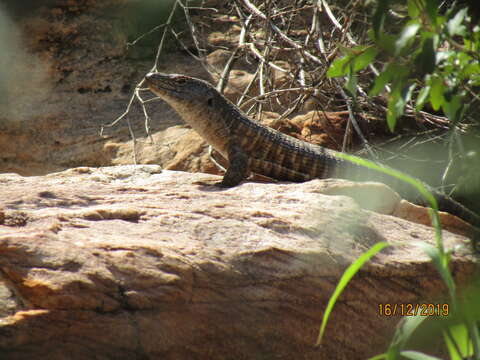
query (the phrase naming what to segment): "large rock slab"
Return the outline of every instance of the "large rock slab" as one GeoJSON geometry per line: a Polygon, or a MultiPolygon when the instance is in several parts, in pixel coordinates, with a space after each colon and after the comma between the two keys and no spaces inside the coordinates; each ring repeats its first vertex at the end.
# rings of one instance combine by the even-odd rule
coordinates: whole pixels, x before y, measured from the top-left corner
{"type": "MultiPolygon", "coordinates": [[[[23,177],[13,174],[0,174],[0,351],[3,359],[206,359],[260,359],[266,358],[345,359],[364,358],[384,350],[399,318],[379,315],[378,304],[417,303],[434,299],[441,294],[443,287],[438,275],[419,246],[420,242],[433,243],[433,230],[426,226],[361,209],[351,197],[324,195],[329,181],[317,180],[302,184],[267,184],[248,182],[231,189],[221,189],[211,185],[219,176],[160,170],[157,165],[102,168],[78,168],[40,177],[23,177]],[[328,327],[324,346],[318,349],[313,346],[327,301],[344,269],[364,251],[379,241],[387,241],[392,244],[362,270],[341,297],[328,327]]],[[[452,262],[454,274],[460,282],[474,270],[473,260],[464,246],[467,239],[444,231],[446,248],[461,245],[452,262]]]]}

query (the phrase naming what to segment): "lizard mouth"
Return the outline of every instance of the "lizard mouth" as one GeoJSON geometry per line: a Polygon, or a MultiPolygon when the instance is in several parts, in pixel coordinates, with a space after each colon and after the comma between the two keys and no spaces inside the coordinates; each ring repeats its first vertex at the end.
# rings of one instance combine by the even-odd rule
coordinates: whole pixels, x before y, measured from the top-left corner
{"type": "Polygon", "coordinates": [[[174,80],[169,77],[169,75],[158,73],[150,73],[145,76],[145,81],[150,90],[154,92],[157,91],[157,92],[172,93],[176,93],[177,91],[174,80]]]}

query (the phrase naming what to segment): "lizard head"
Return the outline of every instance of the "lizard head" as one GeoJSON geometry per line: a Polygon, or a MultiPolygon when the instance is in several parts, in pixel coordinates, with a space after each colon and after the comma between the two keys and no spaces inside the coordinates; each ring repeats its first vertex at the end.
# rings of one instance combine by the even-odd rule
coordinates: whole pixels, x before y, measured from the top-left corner
{"type": "Polygon", "coordinates": [[[213,96],[216,92],[214,88],[207,82],[199,79],[179,74],[168,74],[156,72],[146,74],[145,82],[150,90],[159,97],[168,102],[172,102],[184,100],[194,102],[199,100],[204,101],[213,96]]]}
{"type": "Polygon", "coordinates": [[[177,112],[180,117],[204,138],[211,145],[227,157],[226,143],[229,138],[228,134],[229,126],[225,123],[226,119],[235,118],[234,112],[237,111],[234,105],[225,98],[210,84],[206,81],[183,75],[173,74],[156,73],[149,73],[145,78],[145,82],[149,90],[166,102],[177,112]]]}

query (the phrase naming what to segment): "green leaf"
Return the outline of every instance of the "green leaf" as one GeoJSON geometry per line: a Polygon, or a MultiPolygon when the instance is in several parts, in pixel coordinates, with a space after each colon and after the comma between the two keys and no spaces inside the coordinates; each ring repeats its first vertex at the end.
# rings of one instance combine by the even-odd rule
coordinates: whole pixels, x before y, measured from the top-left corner
{"type": "Polygon", "coordinates": [[[367,47],[367,45],[359,45],[355,47],[352,48],[344,45],[341,43],[336,43],[337,47],[340,49],[341,53],[347,56],[350,55],[354,55],[361,51],[367,47]]]}
{"type": "Polygon", "coordinates": [[[441,276],[449,291],[449,294],[452,302],[455,303],[456,286],[453,279],[448,267],[448,258],[443,251],[443,245],[439,248],[440,247],[435,247],[427,243],[419,243],[419,245],[431,259],[434,266],[441,276]]]}
{"type": "Polygon", "coordinates": [[[429,37],[423,41],[422,48],[420,52],[415,59],[415,64],[419,72],[419,76],[423,76],[431,73],[435,70],[436,60],[436,53],[434,43],[434,37],[429,37]]]}
{"type": "Polygon", "coordinates": [[[355,57],[354,60],[353,70],[355,73],[362,69],[371,64],[373,60],[376,56],[377,55],[379,50],[375,47],[374,46],[370,46],[363,50],[361,54],[355,57]]]}
{"type": "Polygon", "coordinates": [[[396,111],[397,107],[396,105],[399,100],[400,96],[399,92],[394,94],[392,94],[389,98],[387,109],[387,124],[389,128],[389,129],[393,134],[396,125],[396,121],[398,117],[398,115],[396,111]]]}
{"type": "Polygon", "coordinates": [[[398,36],[390,34],[382,33],[377,36],[376,43],[378,47],[385,51],[390,55],[394,56],[396,49],[396,43],[398,36]]]}
{"type": "Polygon", "coordinates": [[[476,62],[475,63],[471,63],[465,66],[462,70],[462,76],[466,78],[471,76],[480,74],[480,63],[476,62]]]}
{"type": "Polygon", "coordinates": [[[413,42],[413,40],[421,26],[420,23],[415,20],[416,21],[410,21],[402,30],[398,39],[396,40],[395,45],[395,55],[396,55],[400,54],[403,50],[413,42]]]}
{"type": "Polygon", "coordinates": [[[404,65],[400,65],[394,62],[390,62],[392,63],[387,64],[384,69],[375,80],[373,88],[370,90],[369,95],[372,96],[376,96],[384,89],[385,85],[394,79],[398,81],[401,80],[402,85],[406,80],[410,71],[408,67],[404,65]]]}
{"type": "Polygon", "coordinates": [[[391,132],[393,132],[395,127],[397,118],[403,115],[405,106],[408,101],[410,101],[413,91],[416,86],[417,85],[413,84],[406,86],[402,89],[401,87],[404,83],[403,79],[397,80],[398,84],[394,84],[394,89],[392,92],[388,102],[387,113],[387,124],[391,132]]]}
{"type": "Polygon", "coordinates": [[[432,78],[432,81],[430,95],[430,102],[432,106],[432,108],[436,111],[438,111],[445,101],[444,94],[444,87],[443,80],[438,77],[434,77],[436,78],[432,78]]]}
{"type": "Polygon", "coordinates": [[[357,91],[357,76],[354,74],[350,72],[347,76],[347,81],[345,87],[353,98],[356,99],[357,91]]]}
{"type": "Polygon", "coordinates": [[[322,322],[316,344],[315,346],[319,346],[321,343],[329,317],[338,298],[353,277],[360,269],[363,265],[367,262],[375,255],[389,245],[385,242],[379,242],[372,247],[364,253],[349,266],[345,271],[336,287],[334,292],[330,298],[326,309],[323,316],[322,322]]]}
{"type": "Polygon", "coordinates": [[[355,98],[357,91],[357,79],[354,74],[370,64],[378,53],[378,49],[373,46],[360,45],[348,50],[348,55],[334,61],[327,72],[327,76],[331,78],[332,77],[347,76],[347,81],[346,88],[355,98]]]}
{"type": "Polygon", "coordinates": [[[412,360],[443,360],[440,358],[428,355],[415,351],[402,351],[401,354],[402,356],[412,360]]]}
{"type": "Polygon", "coordinates": [[[414,19],[418,17],[421,12],[422,11],[423,11],[425,5],[423,1],[421,0],[408,0],[407,4],[408,8],[408,13],[410,17],[410,18],[414,19]]]}
{"type": "Polygon", "coordinates": [[[348,74],[350,65],[351,65],[352,59],[352,55],[348,55],[336,60],[330,65],[328,72],[327,70],[327,76],[330,78],[344,76],[348,74]]]}
{"type": "Polygon", "coordinates": [[[438,9],[439,7],[438,0],[426,0],[426,10],[429,17],[433,25],[438,25],[440,21],[439,22],[438,13],[438,9]]]}
{"type": "Polygon", "coordinates": [[[402,98],[404,103],[402,107],[402,111],[401,113],[403,116],[403,111],[405,106],[411,99],[413,92],[416,87],[416,85],[417,84],[413,83],[403,89],[402,94],[402,98]]]}
{"type": "Polygon", "coordinates": [[[367,360],[385,360],[387,359],[387,355],[385,352],[384,354],[380,354],[373,357],[371,357],[367,360]]]}
{"type": "Polygon", "coordinates": [[[454,17],[447,22],[447,29],[450,36],[452,36],[459,35],[464,36],[466,32],[466,26],[462,24],[464,20],[467,15],[467,8],[465,8],[460,10],[456,13],[454,17]]]}
{"type": "Polygon", "coordinates": [[[375,80],[372,88],[369,92],[370,97],[371,96],[377,96],[385,87],[395,75],[397,75],[395,71],[395,65],[391,63],[389,63],[379,75],[375,80]]]}
{"type": "Polygon", "coordinates": [[[420,91],[417,97],[416,104],[415,108],[416,108],[417,111],[420,111],[423,107],[426,101],[430,91],[431,87],[427,85],[420,90],[420,91]]]}
{"type": "Polygon", "coordinates": [[[382,35],[383,32],[383,27],[386,15],[386,13],[387,15],[389,10],[390,0],[378,0],[378,3],[372,18],[372,26],[375,34],[375,38],[378,39],[381,33],[382,35]]]}
{"type": "Polygon", "coordinates": [[[389,359],[398,359],[399,351],[401,351],[410,338],[416,330],[428,317],[417,315],[410,317],[404,317],[401,321],[395,332],[394,337],[390,345],[387,353],[389,359]]]}
{"type": "Polygon", "coordinates": [[[455,360],[459,360],[466,359],[473,356],[473,345],[471,340],[469,334],[466,324],[459,323],[461,324],[454,325],[448,328],[448,332],[443,330],[444,339],[448,349],[450,355],[450,359],[455,360]],[[451,333],[451,337],[447,335],[451,333]],[[459,350],[460,354],[456,351],[459,350]]]}
{"type": "Polygon", "coordinates": [[[460,114],[460,110],[462,107],[462,101],[461,96],[457,95],[455,95],[450,99],[445,101],[442,105],[442,109],[447,117],[452,123],[456,122],[460,114]]]}

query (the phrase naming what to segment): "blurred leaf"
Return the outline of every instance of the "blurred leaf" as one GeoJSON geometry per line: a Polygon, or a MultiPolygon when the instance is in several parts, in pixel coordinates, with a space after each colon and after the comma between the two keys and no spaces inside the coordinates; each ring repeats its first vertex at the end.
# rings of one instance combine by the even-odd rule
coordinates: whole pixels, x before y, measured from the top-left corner
{"type": "Polygon", "coordinates": [[[396,40],[395,45],[395,55],[399,54],[407,47],[413,42],[413,40],[417,33],[420,28],[420,23],[419,23],[415,20],[416,21],[411,21],[405,25],[400,34],[399,38],[396,40]]]}
{"type": "Polygon", "coordinates": [[[433,264],[437,270],[440,274],[449,291],[450,299],[451,297],[452,302],[455,302],[456,286],[449,270],[448,263],[448,257],[445,256],[445,253],[441,252],[444,251],[427,243],[419,243],[420,246],[431,259],[433,264]]]}
{"type": "Polygon", "coordinates": [[[416,330],[428,317],[417,315],[410,317],[403,317],[401,321],[397,327],[392,342],[389,347],[388,352],[388,359],[398,359],[399,351],[401,351],[416,330]]]}
{"type": "Polygon", "coordinates": [[[360,45],[353,48],[346,48],[342,47],[343,52],[347,53],[347,55],[341,58],[334,61],[327,72],[327,76],[331,78],[333,77],[346,76],[346,74],[349,78],[348,80],[350,83],[350,88],[353,89],[353,85],[357,86],[356,85],[356,80],[354,85],[353,80],[351,76],[349,76],[349,72],[353,70],[353,74],[369,65],[373,60],[378,53],[378,49],[373,46],[360,45]]]}
{"type": "Polygon", "coordinates": [[[444,80],[439,77],[434,77],[436,78],[432,78],[432,81],[430,95],[430,100],[432,107],[435,111],[438,111],[443,104],[445,100],[443,93],[444,93],[444,86],[443,81],[444,80]]]}
{"type": "Polygon", "coordinates": [[[467,8],[465,8],[458,11],[453,18],[448,21],[447,25],[447,29],[450,36],[452,36],[459,35],[464,36],[466,31],[466,26],[462,24],[464,20],[467,15],[467,8]]]}
{"type": "Polygon", "coordinates": [[[453,123],[455,123],[458,119],[460,112],[461,107],[462,109],[462,101],[461,96],[457,95],[455,95],[450,99],[445,101],[442,105],[442,109],[449,120],[453,123]]]}
{"type": "Polygon", "coordinates": [[[384,89],[385,85],[392,81],[392,79],[396,79],[397,84],[400,80],[401,84],[405,83],[410,71],[409,67],[404,65],[400,65],[396,62],[392,62],[387,64],[383,71],[379,75],[375,80],[373,88],[370,90],[369,94],[372,96],[376,96],[384,89]]]}
{"type": "Polygon", "coordinates": [[[389,128],[389,129],[393,134],[396,125],[396,121],[398,117],[398,115],[396,111],[397,107],[396,105],[399,100],[400,102],[400,95],[397,91],[395,94],[391,94],[388,101],[387,112],[387,124],[389,128]]]}
{"type": "Polygon", "coordinates": [[[330,298],[326,309],[323,316],[322,322],[316,344],[316,347],[320,345],[322,340],[326,325],[327,325],[330,314],[338,298],[353,277],[360,269],[360,268],[374,256],[389,245],[385,242],[379,242],[374,245],[357,259],[346,269],[344,273],[340,279],[334,292],[330,298]]]}
{"type": "Polygon", "coordinates": [[[356,99],[357,91],[357,77],[355,74],[351,73],[349,73],[347,77],[347,81],[345,87],[349,92],[351,96],[355,99],[356,99]]]}
{"type": "Polygon", "coordinates": [[[438,14],[438,10],[439,6],[438,0],[426,0],[426,10],[431,22],[435,26],[439,24],[438,14]]]}
{"type": "Polygon", "coordinates": [[[341,43],[336,43],[336,45],[341,51],[341,53],[347,56],[350,55],[355,55],[367,47],[366,45],[359,45],[352,48],[344,45],[341,43]]]}
{"type": "Polygon", "coordinates": [[[387,124],[391,132],[393,132],[396,124],[396,120],[404,113],[404,109],[407,102],[410,101],[413,91],[416,86],[417,85],[413,84],[401,88],[404,82],[399,79],[396,80],[401,84],[394,84],[394,89],[392,92],[388,102],[387,113],[387,124]]]}
{"type": "Polygon", "coordinates": [[[443,65],[454,58],[455,58],[456,54],[456,52],[452,51],[438,51],[436,54],[436,63],[440,65],[443,65]]]}
{"type": "Polygon", "coordinates": [[[463,78],[467,78],[473,75],[477,75],[480,74],[480,64],[479,62],[475,62],[469,64],[464,67],[462,72],[463,78]]]}
{"type": "Polygon", "coordinates": [[[416,108],[417,111],[420,111],[425,103],[429,94],[430,90],[431,89],[429,85],[425,85],[420,91],[417,97],[416,104],[415,108],[416,108]]]}
{"type": "Polygon", "coordinates": [[[403,351],[399,354],[404,357],[408,359],[415,360],[443,360],[440,358],[429,355],[424,354],[416,351],[403,351]]]}
{"type": "Polygon", "coordinates": [[[387,359],[387,355],[388,356],[385,352],[384,354],[380,354],[369,358],[368,360],[383,360],[387,359]]]}
{"type": "Polygon", "coordinates": [[[390,63],[388,64],[387,64],[383,71],[375,79],[373,88],[369,91],[369,95],[372,96],[377,96],[384,89],[386,84],[390,82],[390,81],[396,74],[395,69],[395,65],[391,63],[390,63]]]}
{"type": "Polygon", "coordinates": [[[378,0],[377,6],[373,15],[372,21],[373,31],[374,29],[375,38],[378,39],[379,37],[383,32],[383,27],[386,15],[387,15],[389,10],[390,0],[378,0]]]}
{"type": "Polygon", "coordinates": [[[407,4],[408,8],[408,13],[410,17],[410,18],[414,19],[418,17],[420,13],[424,10],[425,2],[421,0],[408,0],[407,4]]]}
{"type": "Polygon", "coordinates": [[[401,93],[402,104],[398,104],[397,112],[399,115],[403,115],[405,106],[411,99],[412,93],[416,86],[416,84],[410,84],[410,85],[404,88],[401,93]]]}
{"type": "Polygon", "coordinates": [[[373,60],[376,56],[377,55],[379,50],[375,47],[373,46],[369,46],[361,52],[361,54],[356,57],[355,56],[354,62],[353,71],[356,72],[362,69],[371,64],[373,60]]]}
{"type": "Polygon", "coordinates": [[[423,76],[431,73],[435,70],[436,60],[436,53],[434,44],[434,40],[431,36],[423,41],[422,48],[420,52],[415,59],[415,64],[419,72],[419,76],[423,76]]]}
{"type": "Polygon", "coordinates": [[[395,35],[382,33],[377,36],[377,40],[376,43],[378,47],[385,51],[390,55],[394,55],[396,50],[396,46],[395,46],[398,36],[395,35]]]}
{"type": "Polygon", "coordinates": [[[352,61],[352,56],[348,55],[336,60],[330,65],[328,72],[327,70],[327,76],[331,78],[335,77],[344,76],[348,74],[350,65],[352,61]]]}
{"type": "Polygon", "coordinates": [[[466,324],[456,324],[458,325],[453,325],[448,328],[448,334],[447,331],[443,331],[443,336],[449,352],[451,360],[460,360],[465,359],[473,355],[473,345],[471,340],[469,337],[469,333],[466,324]],[[457,350],[457,348],[460,352],[460,355],[457,350]],[[447,335],[450,333],[451,337],[447,335]]]}

